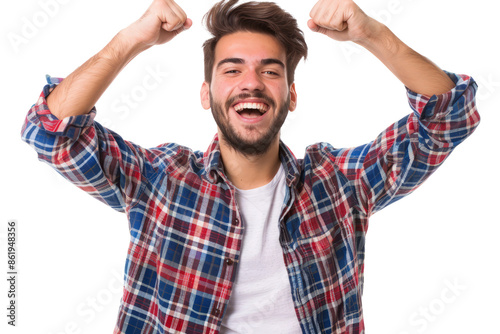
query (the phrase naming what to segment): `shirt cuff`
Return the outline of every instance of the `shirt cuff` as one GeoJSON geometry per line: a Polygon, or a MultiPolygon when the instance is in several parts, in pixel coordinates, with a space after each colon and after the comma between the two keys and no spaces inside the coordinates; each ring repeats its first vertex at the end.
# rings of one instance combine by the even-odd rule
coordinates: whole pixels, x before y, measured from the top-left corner
{"type": "Polygon", "coordinates": [[[428,96],[416,93],[407,88],[406,87],[408,100],[411,107],[419,118],[423,121],[429,121],[433,119],[446,117],[451,112],[455,109],[454,106],[461,105],[463,106],[463,102],[475,100],[474,99],[477,89],[477,85],[473,78],[467,75],[459,74],[455,74],[450,72],[444,71],[455,84],[454,88],[447,92],[439,95],[428,96]]]}
{"type": "Polygon", "coordinates": [[[52,77],[48,75],[46,77],[47,83],[44,87],[37,102],[32,106],[27,116],[27,121],[43,129],[47,132],[57,136],[64,136],[76,140],[84,128],[92,126],[96,113],[95,106],[86,114],[75,116],[70,116],[61,120],[51,113],[48,107],[46,99],[56,86],[63,81],[63,78],[52,77]]]}

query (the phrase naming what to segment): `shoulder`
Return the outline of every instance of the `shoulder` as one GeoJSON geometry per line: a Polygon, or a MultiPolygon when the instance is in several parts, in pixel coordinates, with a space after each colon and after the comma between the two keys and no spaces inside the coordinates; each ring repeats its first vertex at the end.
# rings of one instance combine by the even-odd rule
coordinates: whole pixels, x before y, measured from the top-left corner
{"type": "Polygon", "coordinates": [[[338,149],[333,146],[329,143],[323,142],[319,142],[314,144],[310,145],[306,148],[304,159],[304,163],[321,164],[326,159],[330,160],[338,155],[343,149],[338,149]]]}
{"type": "Polygon", "coordinates": [[[150,149],[146,150],[146,157],[151,167],[157,170],[163,170],[167,172],[176,171],[187,169],[203,169],[203,152],[194,150],[188,147],[174,143],[165,143],[150,149]]]}

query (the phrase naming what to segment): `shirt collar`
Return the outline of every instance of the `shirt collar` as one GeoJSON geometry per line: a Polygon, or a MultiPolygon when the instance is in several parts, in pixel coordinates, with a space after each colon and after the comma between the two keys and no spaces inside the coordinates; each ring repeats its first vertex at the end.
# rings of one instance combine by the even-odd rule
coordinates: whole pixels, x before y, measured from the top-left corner
{"type": "Polygon", "coordinates": [[[299,168],[298,162],[296,158],[290,149],[280,140],[280,158],[285,170],[286,176],[286,182],[289,187],[296,186],[299,180],[300,172],[301,172],[299,168]]]}
{"type": "Polygon", "coordinates": [[[216,134],[213,139],[208,148],[205,152],[203,156],[203,160],[205,169],[204,177],[208,181],[213,184],[217,183],[219,176],[225,178],[225,176],[221,159],[220,145],[219,144],[218,134],[216,134]]]}
{"type": "MultiPolygon", "coordinates": [[[[221,178],[228,181],[226,177],[221,159],[221,155],[218,134],[216,134],[203,156],[205,170],[204,177],[206,180],[213,184],[217,183],[219,178],[221,178]]],[[[300,170],[299,171],[297,160],[289,148],[280,140],[280,159],[283,165],[286,174],[287,186],[295,186],[299,180],[300,170]]]]}

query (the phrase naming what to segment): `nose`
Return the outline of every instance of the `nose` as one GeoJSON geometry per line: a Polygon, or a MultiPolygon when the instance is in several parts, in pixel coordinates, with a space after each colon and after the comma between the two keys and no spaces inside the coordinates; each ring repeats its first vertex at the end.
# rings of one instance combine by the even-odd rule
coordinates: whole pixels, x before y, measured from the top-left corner
{"type": "Polygon", "coordinates": [[[251,70],[247,70],[249,71],[245,71],[241,77],[241,80],[239,84],[239,88],[243,91],[263,91],[264,89],[264,84],[258,72],[251,70]]]}

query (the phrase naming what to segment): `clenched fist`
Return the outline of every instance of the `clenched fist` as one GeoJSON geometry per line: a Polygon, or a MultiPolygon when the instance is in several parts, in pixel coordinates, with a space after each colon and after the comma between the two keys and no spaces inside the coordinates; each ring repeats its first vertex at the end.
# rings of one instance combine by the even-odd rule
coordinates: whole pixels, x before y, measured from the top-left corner
{"type": "Polygon", "coordinates": [[[122,34],[131,42],[137,45],[140,45],[146,48],[156,45],[165,43],[169,41],[181,32],[191,27],[193,21],[188,18],[183,9],[176,3],[172,0],[154,0],[150,6],[141,18],[122,31],[122,34]]]}
{"type": "Polygon", "coordinates": [[[312,9],[310,13],[311,18],[308,22],[308,26],[312,30],[326,35],[333,39],[340,41],[351,41],[359,43],[367,39],[380,29],[381,24],[367,15],[351,0],[319,0],[312,9]]]}

